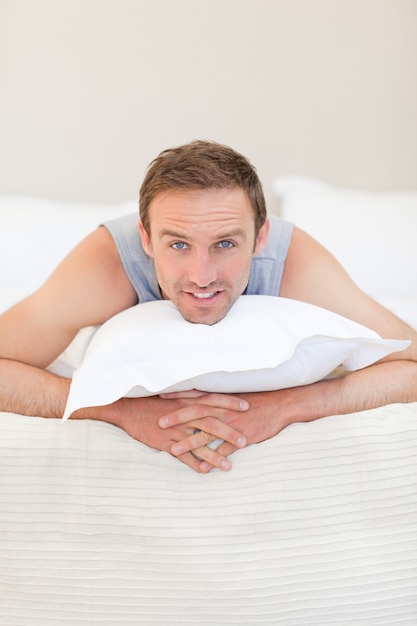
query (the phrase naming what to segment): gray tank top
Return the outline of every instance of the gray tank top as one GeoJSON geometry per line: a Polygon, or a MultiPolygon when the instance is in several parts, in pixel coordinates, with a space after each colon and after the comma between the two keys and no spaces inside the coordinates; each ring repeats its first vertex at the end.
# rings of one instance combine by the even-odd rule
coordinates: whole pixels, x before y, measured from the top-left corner
{"type": "MultiPolygon", "coordinates": [[[[115,243],[128,278],[137,293],[139,303],[162,299],[156,275],[153,259],[147,255],[143,249],[138,227],[138,214],[132,214],[103,223],[110,233],[115,243]]],[[[253,257],[248,285],[245,294],[250,295],[279,295],[284,265],[293,231],[293,224],[273,215],[270,216],[271,227],[267,245],[259,255],[253,257]]]]}

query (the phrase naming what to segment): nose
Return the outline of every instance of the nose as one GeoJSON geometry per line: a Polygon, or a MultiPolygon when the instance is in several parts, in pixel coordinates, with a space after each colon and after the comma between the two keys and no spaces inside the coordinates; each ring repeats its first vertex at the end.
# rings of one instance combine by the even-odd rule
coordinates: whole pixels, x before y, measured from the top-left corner
{"type": "Polygon", "coordinates": [[[217,280],[217,270],[215,264],[208,253],[202,252],[197,252],[190,258],[189,277],[189,281],[202,288],[207,287],[217,280]]]}

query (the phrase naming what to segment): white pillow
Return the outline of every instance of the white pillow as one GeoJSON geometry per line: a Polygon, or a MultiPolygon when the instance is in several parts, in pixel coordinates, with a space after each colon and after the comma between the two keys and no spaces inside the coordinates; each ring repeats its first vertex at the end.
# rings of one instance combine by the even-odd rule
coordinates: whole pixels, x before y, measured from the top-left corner
{"type": "Polygon", "coordinates": [[[48,371],[63,377],[72,378],[74,371],[80,367],[81,365],[87,348],[98,327],[96,326],[90,326],[81,329],[77,334],[74,339],[60,355],[47,367],[48,371]]]}
{"type": "Polygon", "coordinates": [[[315,179],[296,177],[285,177],[274,180],[274,191],[281,201],[281,214],[283,218],[293,222],[314,237],[336,256],[357,284],[367,293],[417,328],[417,247],[416,243],[417,225],[417,191],[389,192],[371,192],[333,187],[315,179]]]}
{"type": "Polygon", "coordinates": [[[0,201],[0,312],[8,308],[39,287],[68,252],[84,237],[99,226],[103,221],[138,211],[137,201],[111,205],[53,201],[39,198],[3,196],[0,201]]]}
{"type": "Polygon", "coordinates": [[[341,364],[349,370],[362,368],[392,352],[404,349],[410,343],[405,341],[383,340],[373,331],[340,316],[315,306],[292,300],[269,296],[241,296],[223,320],[212,326],[186,322],[171,301],[157,301],[137,305],[115,316],[97,330],[87,348],[81,365],[74,374],[64,415],[65,420],[78,408],[110,404],[123,396],[134,397],[153,395],[166,391],[178,391],[196,388],[204,391],[235,392],[271,390],[307,384],[323,378],[341,364]]]}

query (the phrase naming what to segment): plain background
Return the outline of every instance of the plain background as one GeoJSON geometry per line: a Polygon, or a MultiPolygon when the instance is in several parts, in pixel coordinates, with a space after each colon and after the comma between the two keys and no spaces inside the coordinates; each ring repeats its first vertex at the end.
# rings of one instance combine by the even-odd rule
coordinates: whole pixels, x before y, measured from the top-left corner
{"type": "Polygon", "coordinates": [[[161,149],[202,137],[228,144],[247,155],[259,170],[271,211],[276,208],[270,185],[277,175],[310,175],[340,186],[374,190],[417,189],[417,0],[0,0],[0,195],[19,194],[57,199],[112,203],[136,198],[146,166],[161,149]]]}

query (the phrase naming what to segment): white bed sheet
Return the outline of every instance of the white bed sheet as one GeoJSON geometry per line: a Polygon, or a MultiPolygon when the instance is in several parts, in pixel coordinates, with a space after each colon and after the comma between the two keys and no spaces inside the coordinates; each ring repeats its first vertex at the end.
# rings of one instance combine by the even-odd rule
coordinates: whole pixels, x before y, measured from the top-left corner
{"type": "MultiPolygon", "coordinates": [[[[393,405],[351,415],[330,417],[308,424],[294,424],[272,440],[234,453],[231,473],[213,472],[207,476],[198,475],[167,454],[147,448],[116,427],[93,421],[59,421],[0,413],[0,626],[180,626],[189,624],[205,626],[416,626],[417,614],[417,403],[393,405]]],[[[0,311],[40,285],[66,251],[103,220],[135,209],[133,205],[95,208],[25,199],[0,199],[1,243],[0,258],[0,311]]],[[[408,289],[393,309],[414,316],[415,291],[408,289]]],[[[319,204],[312,219],[318,222],[319,204]]]]}
{"type": "Polygon", "coordinates": [[[114,426],[92,421],[58,421],[0,413],[0,625],[5,626],[160,625],[321,626],[353,625],[370,626],[416,625],[417,615],[417,404],[392,405],[352,415],[328,417],[309,424],[294,424],[273,439],[234,453],[232,472],[198,475],[169,455],[145,447],[114,426]]]}

